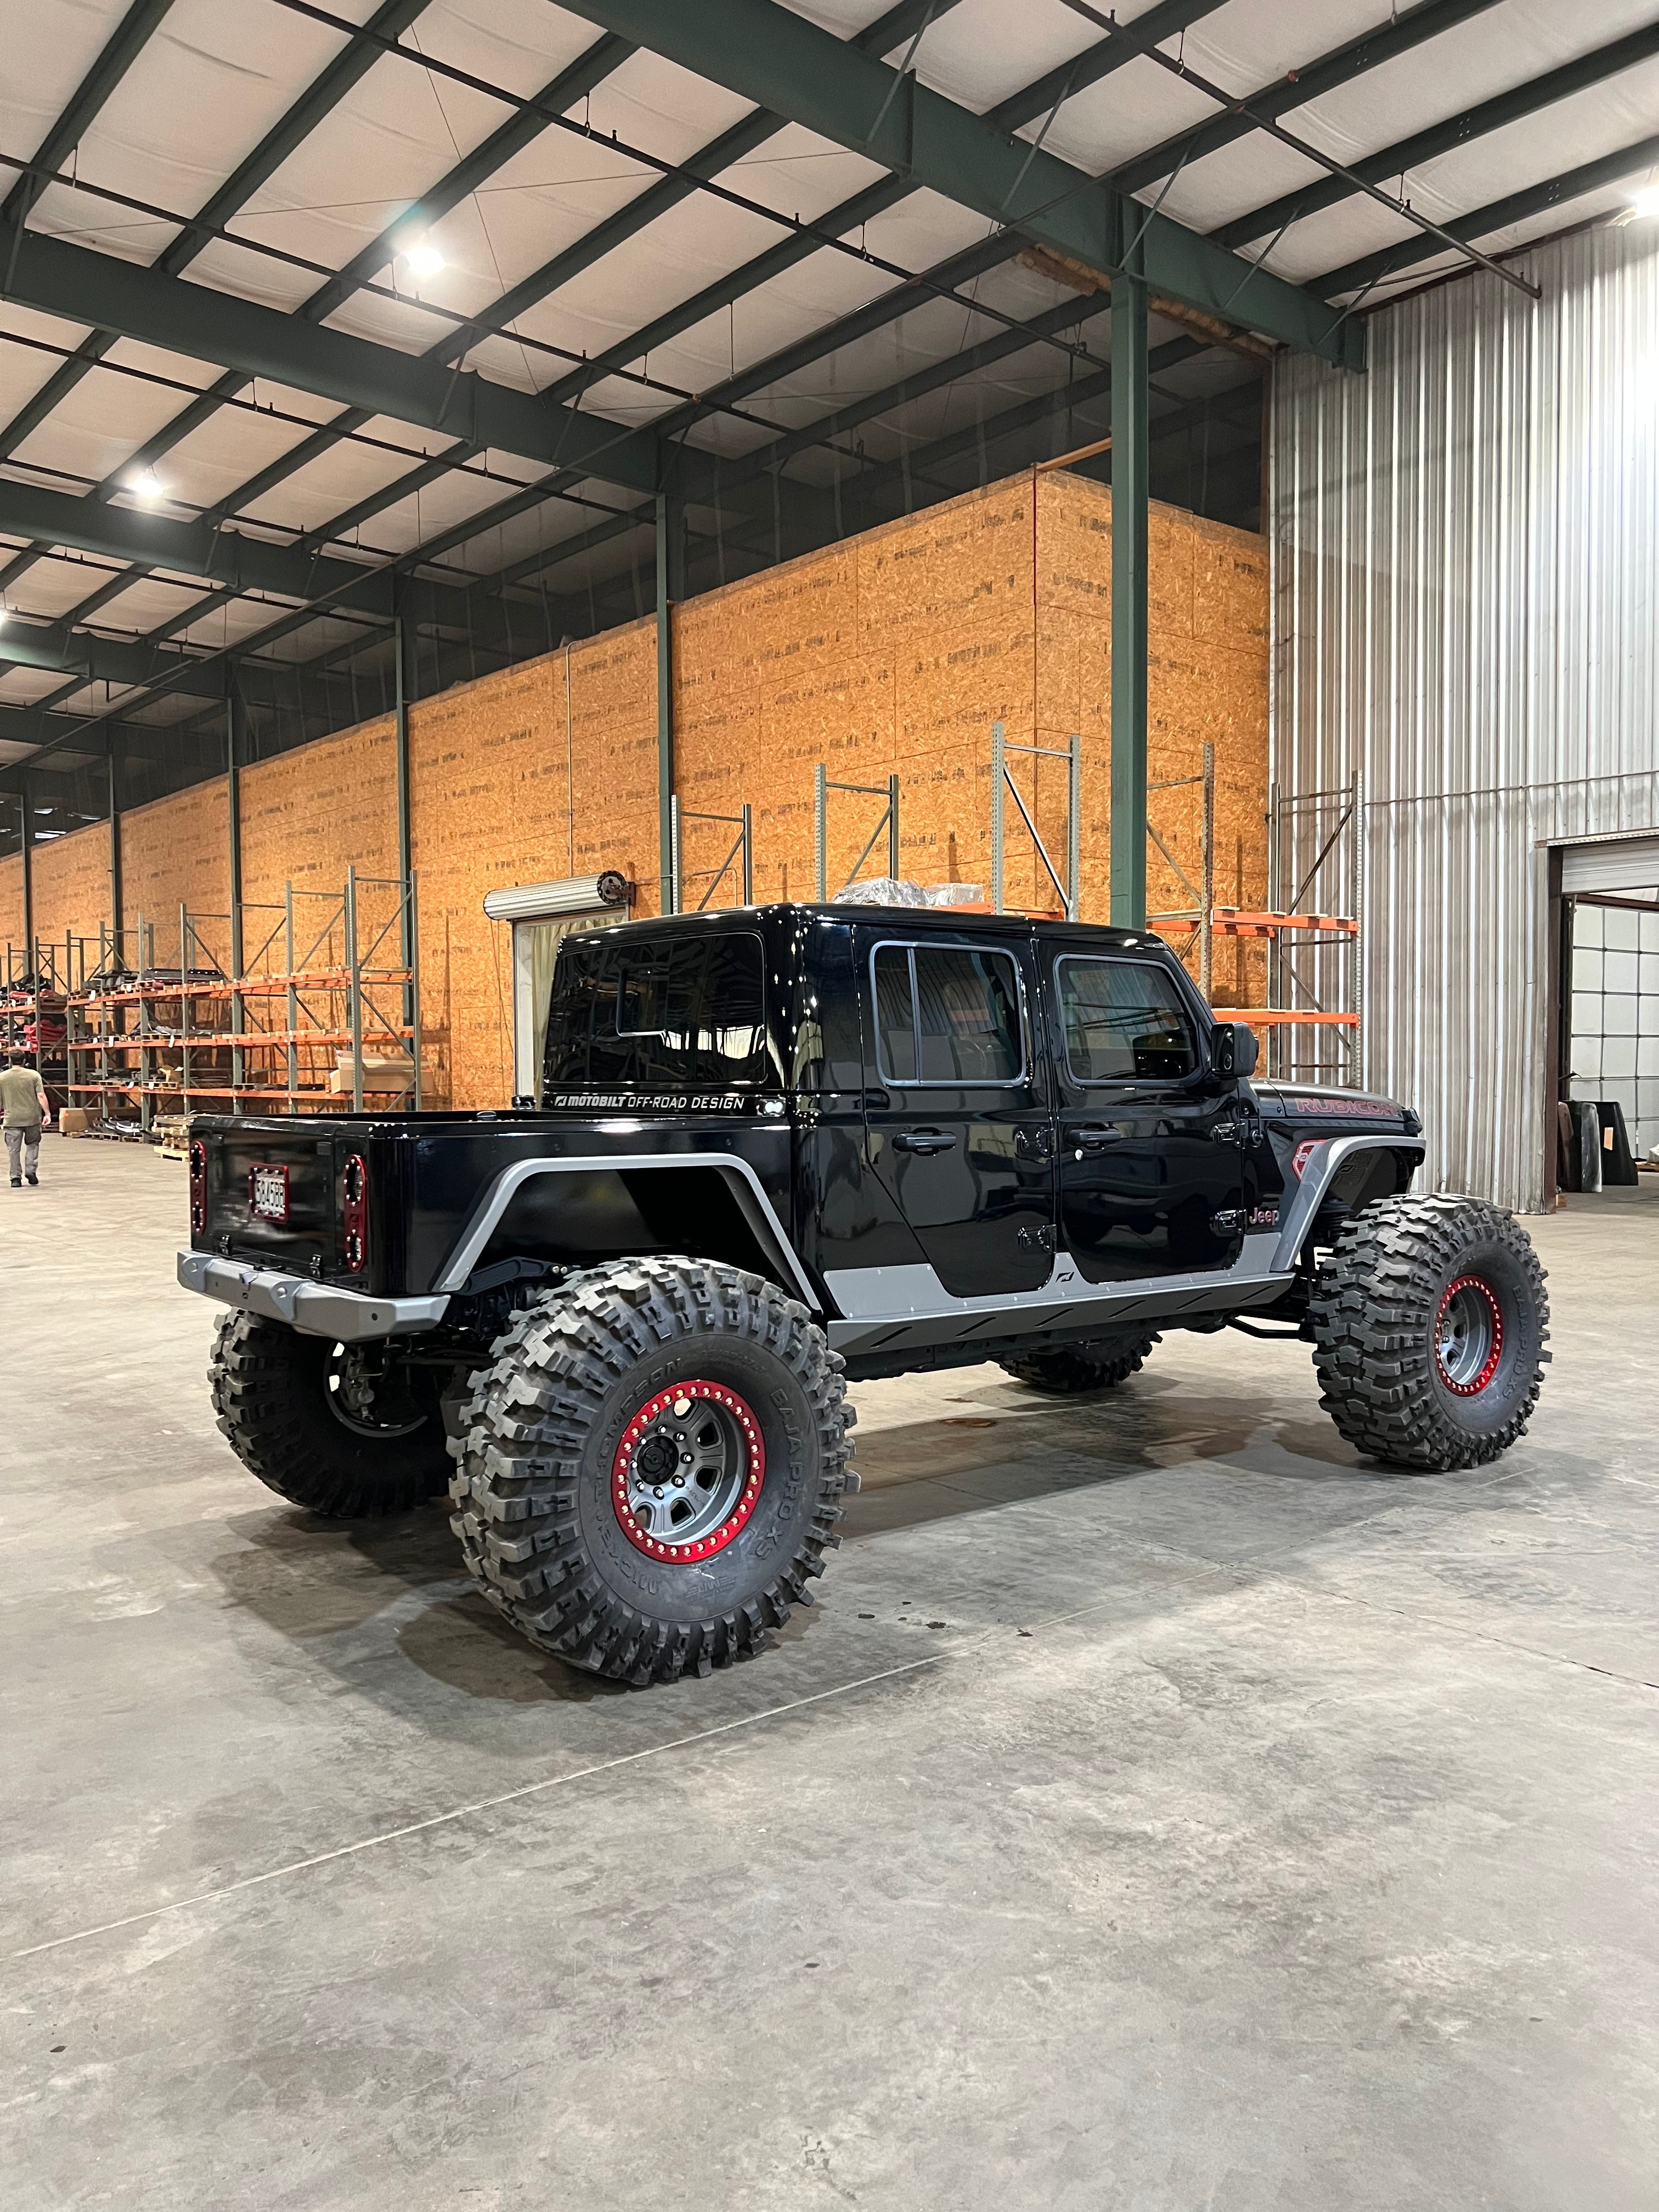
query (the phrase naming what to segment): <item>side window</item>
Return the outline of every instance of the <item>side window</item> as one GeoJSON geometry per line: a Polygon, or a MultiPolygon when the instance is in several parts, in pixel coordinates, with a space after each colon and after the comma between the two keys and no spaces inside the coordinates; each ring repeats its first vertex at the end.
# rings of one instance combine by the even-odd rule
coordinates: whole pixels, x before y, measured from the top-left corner
{"type": "Polygon", "coordinates": [[[890,1081],[953,1085],[1006,1085],[1018,1080],[1024,1066],[1017,975],[1012,959],[1007,954],[947,946],[882,946],[875,956],[874,967],[880,1071],[890,1081]]]}
{"type": "Polygon", "coordinates": [[[1192,1023],[1170,976],[1150,962],[1067,957],[1058,962],[1059,993],[1068,1068],[1076,1083],[1178,1079],[1194,1073],[1200,1062],[1192,1023]]]}
{"type": "Polygon", "coordinates": [[[895,1081],[914,1081],[917,1072],[914,999],[909,952],[905,947],[889,945],[879,948],[873,957],[879,1073],[895,1081]]]}

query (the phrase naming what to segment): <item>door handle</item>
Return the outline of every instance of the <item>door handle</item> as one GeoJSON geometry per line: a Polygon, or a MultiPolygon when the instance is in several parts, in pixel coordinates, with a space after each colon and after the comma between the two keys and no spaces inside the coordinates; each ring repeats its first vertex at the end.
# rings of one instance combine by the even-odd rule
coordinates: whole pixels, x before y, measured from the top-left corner
{"type": "Polygon", "coordinates": [[[1086,1151],[1098,1151],[1122,1139],[1122,1130],[1112,1125],[1086,1124],[1075,1127],[1070,1133],[1074,1145],[1086,1151]]]}
{"type": "Polygon", "coordinates": [[[896,1151],[927,1156],[950,1149],[955,1146],[957,1139],[954,1133],[937,1129],[923,1128],[896,1134],[891,1140],[896,1151]]]}

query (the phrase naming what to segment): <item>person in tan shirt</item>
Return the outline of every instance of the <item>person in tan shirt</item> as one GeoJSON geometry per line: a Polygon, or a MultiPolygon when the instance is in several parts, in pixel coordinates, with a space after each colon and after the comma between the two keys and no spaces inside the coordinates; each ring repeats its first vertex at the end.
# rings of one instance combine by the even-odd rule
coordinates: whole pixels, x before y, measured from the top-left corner
{"type": "Polygon", "coordinates": [[[21,1048],[13,1048],[9,1056],[9,1064],[0,1074],[0,1109],[3,1109],[3,1133],[12,1188],[21,1188],[25,1180],[30,1185],[37,1185],[41,1131],[52,1118],[49,1100],[39,1073],[21,1048]]]}

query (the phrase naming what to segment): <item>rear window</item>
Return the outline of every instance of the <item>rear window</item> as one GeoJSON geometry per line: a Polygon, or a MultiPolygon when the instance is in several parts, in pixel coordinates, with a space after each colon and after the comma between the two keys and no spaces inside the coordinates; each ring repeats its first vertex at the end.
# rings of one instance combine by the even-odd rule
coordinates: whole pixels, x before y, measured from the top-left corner
{"type": "Polygon", "coordinates": [[[1018,981],[1013,960],[1006,954],[938,946],[889,945],[876,950],[873,966],[880,1073],[890,1081],[953,1085],[1009,1084],[1019,1079],[1023,1066],[1018,981]]]}
{"type": "Polygon", "coordinates": [[[753,933],[689,933],[617,942],[588,936],[570,938],[560,950],[552,988],[544,1067],[544,1091],[718,1091],[758,1087],[769,1081],[763,946],[753,933]]]}
{"type": "Polygon", "coordinates": [[[1073,1079],[1081,1084],[1115,1080],[1177,1079],[1194,1073],[1199,1062],[1194,1029],[1172,980],[1159,967],[1146,962],[1068,957],[1059,963],[1059,988],[1068,1066],[1073,1079]]]}

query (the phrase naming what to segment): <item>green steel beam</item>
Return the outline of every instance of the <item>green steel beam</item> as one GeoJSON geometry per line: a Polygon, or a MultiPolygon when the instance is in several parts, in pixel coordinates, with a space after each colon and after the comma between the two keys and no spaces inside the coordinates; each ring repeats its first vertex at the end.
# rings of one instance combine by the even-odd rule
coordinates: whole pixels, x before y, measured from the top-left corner
{"type": "Polygon", "coordinates": [[[914,185],[923,185],[1096,271],[1118,270],[1131,250],[1151,289],[1209,315],[1230,319],[1342,366],[1357,367],[1363,358],[1358,331],[1305,291],[1228,253],[1166,216],[1126,201],[1114,188],[1044,150],[1036,149],[770,0],[723,0],[720,9],[687,9],[681,0],[568,0],[569,9],[872,160],[914,185]]]}
{"type": "MultiPolygon", "coordinates": [[[[177,746],[168,749],[173,732],[165,726],[137,725],[111,720],[84,733],[82,742],[66,750],[95,758],[106,750],[106,732],[112,731],[122,750],[132,757],[163,760],[176,757],[177,746]]],[[[50,741],[55,734],[53,725],[64,720],[32,707],[0,706],[0,740],[38,747],[50,741]]],[[[27,763],[0,768],[0,786],[7,777],[15,778],[27,763]]]]}
{"type": "Polygon", "coordinates": [[[203,671],[199,684],[190,681],[189,655],[139,640],[119,640],[68,630],[64,624],[29,625],[12,620],[0,634],[0,665],[59,672],[76,677],[81,683],[102,682],[124,687],[145,685],[165,675],[180,678],[174,688],[216,698],[223,696],[223,671],[216,665],[203,671]]]}
{"type": "MultiPolygon", "coordinates": [[[[1119,37],[1103,40],[1061,68],[1014,94],[991,112],[991,121],[1009,131],[1048,112],[1060,97],[1099,82],[1130,60],[1142,46],[1172,34],[1211,9],[1213,0],[1164,0],[1119,37]]],[[[903,284],[753,368],[656,426],[660,439],[678,439],[714,404],[732,403],[890,322],[917,301],[915,288],[903,284]]],[[[712,296],[737,296],[820,249],[816,240],[792,237],[594,361],[587,368],[542,394],[544,404],[578,395],[591,378],[622,366],[713,313],[712,296]]],[[[370,410],[352,410],[319,430],[232,495],[204,519],[216,524],[260,499],[286,477],[327,451],[346,433],[369,419],[370,410]]],[[[471,449],[463,447],[412,472],[322,525],[307,543],[317,548],[430,481],[471,449]]],[[[957,0],[906,0],[860,34],[854,44],[876,55],[890,51],[957,0]]],[[[931,281],[956,288],[1012,257],[1022,243],[1017,235],[1003,234],[927,271],[931,281]]],[[[826,217],[824,225],[843,233],[911,192],[911,185],[890,179],[826,217]]],[[[570,471],[477,517],[477,527],[488,528],[531,507],[580,475],[570,471]]],[[[118,577],[73,611],[81,619],[127,584],[118,577]]],[[[631,517],[599,526],[596,544],[637,525],[631,517]]],[[[164,433],[139,458],[155,459],[171,441],[164,433]]],[[[620,212],[641,211],[658,189],[653,187],[620,212]]],[[[507,574],[510,581],[543,564],[535,559],[507,574]]],[[[797,503],[808,498],[805,488],[790,486],[787,496],[797,503]]],[[[603,39],[576,67],[598,61],[603,39]]],[[[732,133],[718,142],[734,159],[732,133]]],[[[602,225],[607,250],[620,241],[602,225]]],[[[558,277],[562,283],[576,271],[574,264],[558,277]]]]}
{"type": "MultiPolygon", "coordinates": [[[[1659,53],[1659,24],[1651,25],[1349,164],[1354,174],[1370,183],[1382,183],[1542,110],[1659,53]]],[[[1355,187],[1339,177],[1311,183],[1232,220],[1210,234],[1219,243],[1232,247],[1268,234],[1352,197],[1355,187]]]]}
{"type": "MultiPolygon", "coordinates": [[[[1498,3],[1497,0],[1425,0],[1371,31],[1243,97],[1257,115],[1273,121],[1329,93],[1498,3]]],[[[1176,135],[1124,163],[1113,173],[1112,181],[1124,192],[1139,192],[1189,163],[1249,135],[1255,126],[1248,117],[1222,113],[1196,127],[1176,135]]]]}
{"type": "MultiPolygon", "coordinates": [[[[392,611],[387,573],[338,560],[319,560],[250,536],[219,531],[204,521],[187,522],[8,481],[0,481],[0,532],[221,584],[237,592],[260,592],[304,600],[331,593],[349,600],[355,607],[390,616],[392,611]]],[[[10,651],[11,635],[0,633],[0,652],[10,651]]]]}
{"type": "MultiPolygon", "coordinates": [[[[586,368],[549,388],[550,398],[572,398],[592,377],[627,366],[822,250],[817,237],[788,237],[665,313],[594,359],[586,368]]],[[[1132,61],[1144,45],[1170,35],[1211,9],[1184,0],[1181,8],[1157,7],[1113,39],[1103,40],[989,111],[984,121],[1009,133],[1047,115],[1068,82],[1071,97],[1132,61]]],[[[902,284],[703,395],[703,404],[738,401],[896,319],[927,298],[919,286],[902,284]]],[[[820,218],[814,229],[844,237],[914,193],[915,181],[890,177],[866,188],[820,218]]],[[[1016,257],[1026,242],[1018,234],[1000,233],[926,272],[930,280],[953,289],[1016,257]]],[[[658,427],[672,435],[682,425],[683,410],[658,427]]]]}
{"type": "MultiPolygon", "coordinates": [[[[887,460],[844,486],[842,498],[860,507],[902,482],[907,471],[913,477],[922,476],[982,444],[988,447],[1020,432],[1042,427],[1059,415],[1110,396],[1112,380],[1110,367],[1009,407],[995,415],[929,441],[902,458],[887,460]]],[[[1200,338],[1182,337],[1150,353],[1149,371],[1155,375],[1209,350],[1200,338]]],[[[1184,406],[1151,420],[1150,435],[1155,439],[1200,417],[1184,406]]],[[[1253,380],[1248,388],[1259,393],[1260,384],[1253,380]]]]}
{"type": "MultiPolygon", "coordinates": [[[[198,212],[200,222],[223,228],[379,59],[380,49],[361,35],[344,47],[198,212]]],[[[117,342],[115,334],[96,330],[0,433],[0,458],[15,453],[117,342]]],[[[429,0],[386,0],[365,27],[368,33],[396,36],[420,14],[429,0]]],[[[153,265],[170,275],[180,275],[209,241],[202,231],[185,230],[162,251],[153,265]]],[[[65,139],[57,133],[34,156],[39,166],[58,169],[80,136],[80,128],[65,139]]],[[[173,0],[140,0],[159,17],[173,0]]],[[[15,212],[9,201],[0,212],[0,224],[11,220],[15,212]]],[[[23,179],[10,198],[29,188],[23,179]]]]}
{"type": "MultiPolygon", "coordinates": [[[[396,258],[403,240],[436,222],[548,128],[544,117],[521,107],[410,207],[294,312],[297,321],[319,325],[396,258]]],[[[152,464],[203,425],[244,388],[246,379],[233,371],[191,403],[124,461],[119,472],[98,489],[106,497],[127,471],[152,464]]],[[[635,51],[628,42],[605,34],[535,96],[544,106],[568,108],[590,91],[635,51]]],[[[232,503],[244,505],[374,418],[374,408],[356,406],[265,470],[255,483],[232,495],[232,503]]],[[[425,359],[452,362],[471,341],[465,338],[458,347],[447,342],[428,349],[425,359]]],[[[428,0],[396,0],[405,21],[428,0]]],[[[470,447],[449,456],[450,466],[481,448],[470,447]]],[[[370,43],[364,49],[370,61],[380,58],[384,48],[370,43]]],[[[382,36],[395,35],[400,24],[378,27],[382,36]]]]}
{"type": "MultiPolygon", "coordinates": [[[[683,173],[651,185],[517,285],[471,322],[449,332],[428,349],[426,359],[448,363],[587,269],[697,190],[699,179],[714,177],[787,127],[784,119],[757,110],[692,155],[683,173]]],[[[548,126],[544,116],[521,109],[333,281],[312,296],[298,312],[307,320],[321,320],[390,259],[398,237],[453,205],[548,126]]],[[[324,427],[228,496],[222,513],[242,511],[370,419],[374,410],[362,408],[324,427]]],[[[480,448],[465,445],[406,474],[319,527],[312,542],[327,544],[446,473],[480,448]]],[[[635,50],[628,41],[607,34],[537,97],[540,106],[568,108],[635,50]]],[[[870,52],[883,53],[958,3],[958,0],[902,0],[854,42],[870,52]]],[[[240,379],[230,379],[197,403],[124,466],[154,459],[210,415],[219,400],[240,388],[240,379]]],[[[611,364],[586,366],[540,395],[544,407],[577,399],[611,364]]],[[[561,485],[580,480],[574,471],[559,479],[561,485]]]]}
{"type": "MultiPolygon", "coordinates": [[[[35,153],[36,164],[55,169],[71,154],[171,8],[173,0],[134,0],[117,29],[106,42],[35,153]]],[[[0,224],[21,223],[38,192],[33,179],[21,177],[0,206],[0,224]]]]}
{"type": "Polygon", "coordinates": [[[1112,447],[1109,887],[1111,923],[1135,930],[1145,927],[1146,884],[1148,453],[1149,399],[1146,287],[1133,278],[1120,276],[1112,288],[1112,447]]]}
{"type": "MultiPolygon", "coordinates": [[[[1659,165],[1659,136],[1653,136],[1458,217],[1444,227],[1460,239],[1473,240],[1556,209],[1659,165]]],[[[1327,299],[1345,293],[1365,293],[1394,272],[1414,266],[1447,250],[1433,239],[1418,236],[1334,269],[1310,281],[1308,290],[1327,299]]]]}
{"type": "MultiPolygon", "coordinates": [[[[36,232],[0,233],[0,270],[12,264],[3,296],[38,311],[79,321],[254,376],[264,377],[478,446],[491,446],[551,466],[575,467],[637,491],[654,492],[659,483],[661,455],[658,438],[567,407],[550,407],[539,397],[339,331],[309,325],[280,311],[36,232]]],[[[696,453],[682,453],[677,466],[691,496],[702,496],[696,453]]]]}
{"type": "MultiPolygon", "coordinates": [[[[1061,63],[1025,88],[1022,97],[1029,110],[1021,121],[1044,115],[1060,103],[1092,87],[1151,47],[1178,35],[1199,20],[1218,11],[1227,0],[1163,0],[1121,28],[1119,35],[1102,40],[1068,61],[1061,63]]],[[[993,116],[1002,120],[1000,110],[992,110],[993,116]]]]}

